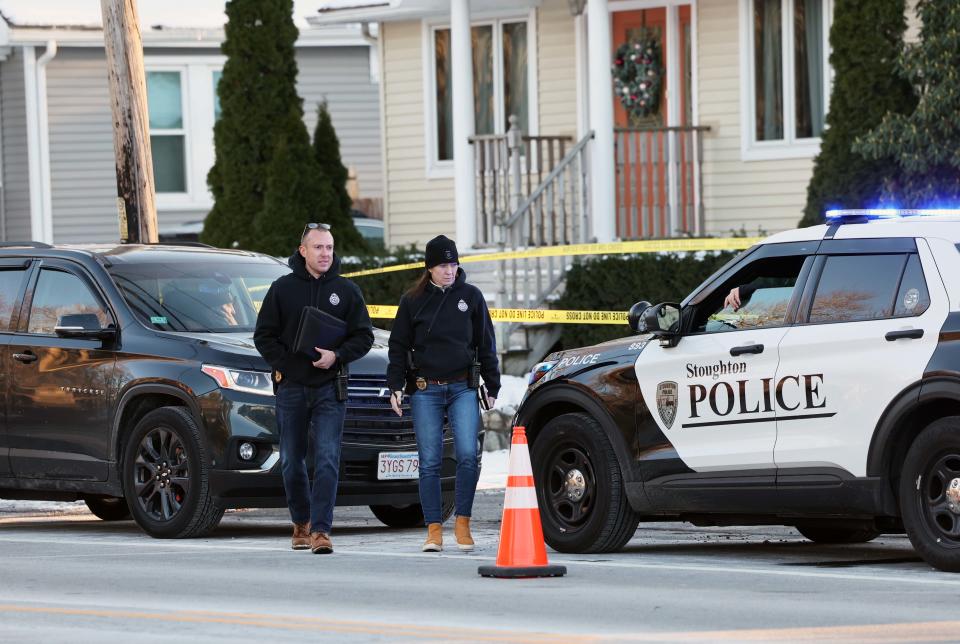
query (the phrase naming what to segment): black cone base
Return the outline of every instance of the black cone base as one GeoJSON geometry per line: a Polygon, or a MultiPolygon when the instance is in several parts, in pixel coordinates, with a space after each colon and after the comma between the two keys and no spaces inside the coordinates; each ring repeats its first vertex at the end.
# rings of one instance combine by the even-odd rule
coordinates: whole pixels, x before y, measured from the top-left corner
{"type": "Polygon", "coordinates": [[[479,566],[478,571],[479,575],[485,577],[508,578],[560,577],[566,575],[566,567],[561,565],[551,565],[525,567],[503,566],[489,565],[479,566]]]}

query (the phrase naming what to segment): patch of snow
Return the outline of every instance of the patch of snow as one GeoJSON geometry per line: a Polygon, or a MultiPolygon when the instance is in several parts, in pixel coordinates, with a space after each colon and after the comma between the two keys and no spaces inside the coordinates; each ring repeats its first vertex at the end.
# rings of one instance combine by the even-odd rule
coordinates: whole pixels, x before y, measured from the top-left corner
{"type": "Polygon", "coordinates": [[[501,375],[501,387],[494,409],[502,412],[507,415],[512,416],[515,412],[527,390],[527,376],[522,377],[506,375],[501,375]]]}
{"type": "Polygon", "coordinates": [[[508,472],[509,456],[509,450],[485,451],[482,458],[481,471],[478,484],[478,489],[503,489],[505,486],[508,472]]]}

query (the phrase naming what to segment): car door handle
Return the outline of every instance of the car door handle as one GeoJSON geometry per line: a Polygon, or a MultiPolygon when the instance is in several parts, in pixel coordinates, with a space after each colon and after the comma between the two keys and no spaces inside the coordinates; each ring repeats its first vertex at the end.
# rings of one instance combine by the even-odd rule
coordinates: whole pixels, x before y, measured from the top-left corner
{"type": "Polygon", "coordinates": [[[764,348],[764,344],[751,344],[730,348],[730,356],[738,356],[744,354],[759,354],[763,352],[764,348]]]}
{"type": "Polygon", "coordinates": [[[924,329],[907,329],[903,330],[891,331],[885,334],[885,339],[888,341],[894,341],[900,339],[918,339],[923,337],[924,333],[924,329]]]}
{"type": "Polygon", "coordinates": [[[20,362],[25,363],[31,363],[37,360],[38,358],[36,355],[30,352],[24,353],[16,353],[12,354],[14,359],[20,362]]]}

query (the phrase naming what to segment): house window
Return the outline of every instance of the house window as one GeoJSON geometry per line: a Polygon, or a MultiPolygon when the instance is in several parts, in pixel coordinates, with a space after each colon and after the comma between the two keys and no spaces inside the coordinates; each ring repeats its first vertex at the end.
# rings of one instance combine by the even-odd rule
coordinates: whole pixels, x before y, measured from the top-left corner
{"type": "Polygon", "coordinates": [[[212,206],[212,198],[207,187],[206,176],[214,162],[213,128],[220,115],[220,106],[217,93],[224,57],[218,56],[152,56],[145,60],[151,145],[154,176],[158,207],[165,210],[203,211],[212,206]]]}
{"type": "Polygon", "coordinates": [[[825,56],[830,0],[741,0],[746,3],[749,73],[747,84],[752,90],[748,113],[752,122],[747,124],[753,143],[769,147],[816,141],[824,129],[826,102],[827,56],[825,56]]]}
{"type": "MultiPolygon", "coordinates": [[[[506,131],[509,115],[517,115],[520,129],[528,133],[530,124],[528,36],[528,23],[524,21],[500,21],[472,26],[473,83],[475,134],[489,134],[506,131]]],[[[434,28],[432,40],[434,55],[434,102],[436,132],[434,153],[436,161],[449,161],[453,159],[452,80],[450,37],[450,28],[434,28]]]]}
{"type": "Polygon", "coordinates": [[[158,193],[187,193],[185,148],[186,132],[184,126],[181,72],[175,71],[154,71],[146,73],[150,132],[155,188],[158,193]]]}
{"type": "Polygon", "coordinates": [[[221,107],[218,92],[218,86],[222,75],[222,71],[218,70],[213,72],[212,77],[213,85],[214,115],[214,121],[218,121],[221,114],[221,107]]]}

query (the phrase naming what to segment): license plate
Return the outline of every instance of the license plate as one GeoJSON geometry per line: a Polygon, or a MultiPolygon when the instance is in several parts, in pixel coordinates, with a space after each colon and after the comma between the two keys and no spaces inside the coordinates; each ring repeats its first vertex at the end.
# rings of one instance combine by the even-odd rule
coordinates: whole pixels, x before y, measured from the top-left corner
{"type": "Polygon", "coordinates": [[[378,480],[404,479],[417,479],[419,475],[419,461],[418,452],[380,452],[378,457],[377,474],[378,480]]]}

